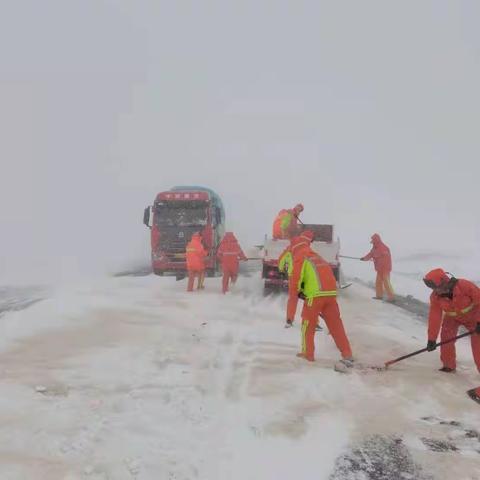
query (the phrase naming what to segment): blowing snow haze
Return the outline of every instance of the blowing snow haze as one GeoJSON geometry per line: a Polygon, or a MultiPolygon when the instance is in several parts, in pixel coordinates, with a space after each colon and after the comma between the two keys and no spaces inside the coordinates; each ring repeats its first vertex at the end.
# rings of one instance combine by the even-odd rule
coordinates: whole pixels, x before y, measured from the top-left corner
{"type": "Polygon", "coordinates": [[[235,231],[242,244],[261,242],[279,209],[304,203],[303,221],[335,223],[344,254],[361,255],[368,251],[370,234],[379,231],[396,257],[428,253],[463,255],[474,271],[480,232],[478,211],[480,79],[480,3],[471,1],[365,2],[258,2],[76,1],[26,0],[5,3],[0,20],[0,151],[2,166],[0,207],[2,250],[0,267],[1,283],[50,281],[75,275],[112,271],[132,262],[149,262],[149,232],[142,225],[143,208],[152,203],[156,193],[179,184],[205,185],[217,191],[225,201],[228,229],[235,231]]]}

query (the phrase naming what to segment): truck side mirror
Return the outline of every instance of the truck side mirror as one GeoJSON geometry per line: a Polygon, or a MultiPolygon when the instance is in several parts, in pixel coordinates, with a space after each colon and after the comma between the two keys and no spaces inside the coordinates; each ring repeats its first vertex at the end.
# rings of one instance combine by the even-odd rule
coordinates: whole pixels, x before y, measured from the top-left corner
{"type": "Polygon", "coordinates": [[[148,228],[151,228],[150,221],[151,211],[151,207],[149,206],[144,209],[143,222],[148,228]]]}

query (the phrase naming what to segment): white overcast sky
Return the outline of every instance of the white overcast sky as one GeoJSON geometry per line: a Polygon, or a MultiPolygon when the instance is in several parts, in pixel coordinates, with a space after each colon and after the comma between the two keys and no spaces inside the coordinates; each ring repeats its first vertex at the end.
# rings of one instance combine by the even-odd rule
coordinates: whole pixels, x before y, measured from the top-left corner
{"type": "Polygon", "coordinates": [[[371,233],[379,231],[397,256],[416,250],[456,251],[474,254],[479,242],[480,72],[480,1],[313,1],[41,0],[2,0],[0,16],[0,186],[1,282],[26,281],[109,268],[131,259],[148,258],[148,230],[141,224],[143,208],[151,203],[156,193],[177,184],[200,184],[217,190],[226,203],[228,224],[245,244],[260,242],[278,210],[301,202],[305,204],[304,222],[335,222],[346,255],[365,254],[371,233]]]}

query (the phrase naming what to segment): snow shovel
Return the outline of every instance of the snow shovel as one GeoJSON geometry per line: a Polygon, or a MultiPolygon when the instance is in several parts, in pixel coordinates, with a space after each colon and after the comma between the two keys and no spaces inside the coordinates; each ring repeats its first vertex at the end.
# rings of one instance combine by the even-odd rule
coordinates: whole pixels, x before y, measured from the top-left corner
{"type": "Polygon", "coordinates": [[[361,260],[361,258],[360,257],[356,257],[343,255],[339,255],[340,258],[345,258],[350,259],[361,260]]]}
{"type": "MultiPolygon", "coordinates": [[[[383,371],[387,370],[389,366],[405,359],[419,354],[427,351],[427,347],[422,349],[386,362],[385,362],[383,366],[367,365],[355,362],[354,367],[360,370],[367,371],[383,371]]],[[[474,333],[469,331],[455,337],[436,344],[436,347],[448,343],[455,341],[460,338],[468,336],[474,333]]],[[[471,396],[470,392],[466,392],[470,395],[471,396]]]]}
{"type": "MultiPolygon", "coordinates": [[[[405,355],[389,361],[385,362],[385,369],[386,369],[391,365],[398,362],[411,357],[427,351],[427,347],[422,349],[418,350],[409,354],[405,355]]],[[[436,347],[452,342],[456,341],[458,339],[468,336],[472,335],[475,331],[468,331],[453,338],[446,340],[445,341],[436,343],[436,347]]]]}

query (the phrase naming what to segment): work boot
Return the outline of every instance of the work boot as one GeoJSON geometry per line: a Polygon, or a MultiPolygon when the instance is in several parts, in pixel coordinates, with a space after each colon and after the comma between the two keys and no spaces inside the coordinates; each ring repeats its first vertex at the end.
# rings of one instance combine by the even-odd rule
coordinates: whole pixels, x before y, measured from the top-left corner
{"type": "Polygon", "coordinates": [[[336,362],[334,366],[334,370],[343,373],[347,373],[354,365],[354,361],[353,357],[348,357],[350,358],[343,358],[337,362],[336,362]]]}
{"type": "Polygon", "coordinates": [[[379,300],[383,300],[383,297],[374,296],[373,298],[372,296],[372,299],[379,300]]]}
{"type": "Polygon", "coordinates": [[[293,321],[288,319],[286,321],[285,328],[291,328],[293,325],[293,321]]]}
{"type": "Polygon", "coordinates": [[[342,363],[348,368],[352,368],[354,365],[354,361],[353,357],[349,357],[347,358],[343,358],[339,361],[342,363]]]}
{"type": "Polygon", "coordinates": [[[448,373],[455,373],[456,369],[455,368],[451,368],[446,366],[444,366],[438,370],[441,372],[448,373]]]}

